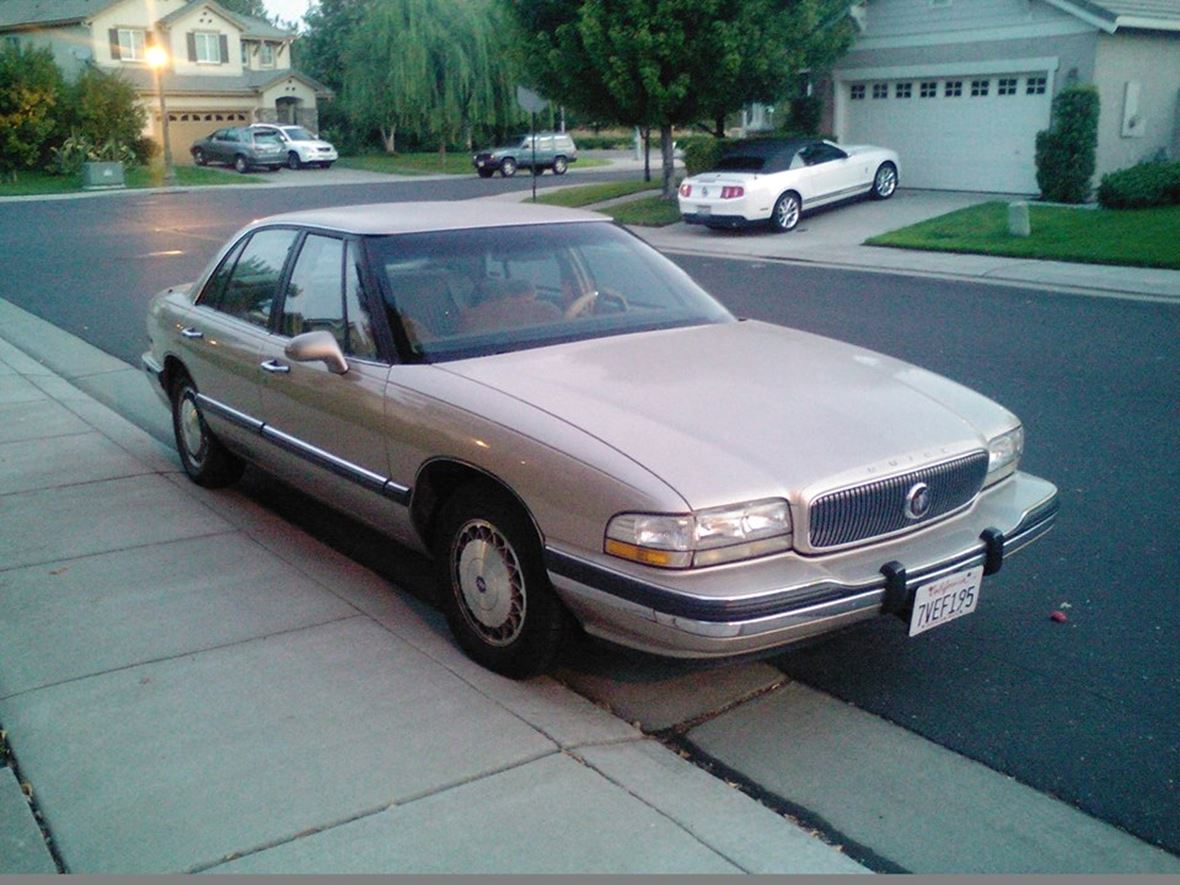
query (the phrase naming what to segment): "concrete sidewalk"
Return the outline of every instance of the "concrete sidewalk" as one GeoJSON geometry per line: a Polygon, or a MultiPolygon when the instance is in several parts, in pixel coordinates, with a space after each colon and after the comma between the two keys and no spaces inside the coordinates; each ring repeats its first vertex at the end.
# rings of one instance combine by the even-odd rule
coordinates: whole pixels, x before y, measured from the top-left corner
{"type": "Polygon", "coordinates": [[[6,734],[8,767],[0,767],[0,873],[70,872],[115,874],[192,872],[316,873],[863,872],[863,868],[832,847],[548,677],[517,684],[469,662],[454,646],[439,613],[277,517],[238,490],[204,491],[187,482],[171,450],[28,355],[48,353],[95,376],[126,374],[127,366],[0,300],[0,722],[6,734]]]}

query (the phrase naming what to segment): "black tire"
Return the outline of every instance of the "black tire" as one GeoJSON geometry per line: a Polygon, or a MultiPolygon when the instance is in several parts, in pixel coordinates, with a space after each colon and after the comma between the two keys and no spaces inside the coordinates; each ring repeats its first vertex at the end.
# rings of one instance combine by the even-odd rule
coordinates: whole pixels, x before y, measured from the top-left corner
{"type": "Polygon", "coordinates": [[[780,196],[776,202],[769,220],[770,229],[775,232],[786,232],[796,228],[801,215],[801,202],[799,196],[793,192],[787,192],[780,196]]]}
{"type": "Polygon", "coordinates": [[[283,167],[280,165],[270,165],[266,168],[271,172],[277,172],[283,167]]]}
{"type": "Polygon", "coordinates": [[[234,169],[241,174],[244,174],[248,172],[250,167],[250,163],[244,155],[236,155],[233,162],[234,169]]]}
{"type": "Polygon", "coordinates": [[[479,177],[486,179],[493,177],[493,170],[484,168],[482,168],[477,170],[479,177]]]}
{"type": "Polygon", "coordinates": [[[568,164],[566,158],[562,156],[558,156],[554,160],[552,168],[555,175],[563,175],[568,170],[568,164]]]}
{"type": "Polygon", "coordinates": [[[173,430],[178,453],[185,472],[193,482],[207,488],[217,488],[232,484],[240,478],[244,469],[244,462],[227,450],[207,426],[196,400],[196,387],[187,375],[181,374],[172,385],[171,392],[173,430]]]}
{"type": "Polygon", "coordinates": [[[490,670],[518,680],[544,672],[552,662],[566,633],[567,616],[550,584],[542,562],[541,545],[533,525],[517,504],[502,492],[488,485],[469,485],[458,490],[440,509],[434,546],[436,578],[441,606],[455,639],[469,657],[490,670]]]}
{"type": "Polygon", "coordinates": [[[287,162],[287,166],[292,170],[299,170],[303,165],[297,152],[292,151],[288,153],[287,162]]]}
{"type": "Polygon", "coordinates": [[[896,167],[891,161],[880,164],[875,174],[870,194],[873,199],[880,200],[889,199],[895,192],[898,186],[898,176],[896,167]]]}
{"type": "Polygon", "coordinates": [[[504,177],[512,177],[515,173],[517,169],[517,165],[514,159],[510,158],[506,158],[501,162],[500,169],[500,174],[504,177]]]}
{"type": "Polygon", "coordinates": [[[193,149],[193,156],[195,164],[199,166],[205,166],[208,162],[204,151],[200,149],[193,149]]]}

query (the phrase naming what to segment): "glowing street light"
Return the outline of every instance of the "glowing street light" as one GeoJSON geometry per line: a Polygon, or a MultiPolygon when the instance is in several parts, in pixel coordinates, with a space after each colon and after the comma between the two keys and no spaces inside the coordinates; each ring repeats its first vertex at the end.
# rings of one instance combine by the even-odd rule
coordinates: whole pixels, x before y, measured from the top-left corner
{"type": "Polygon", "coordinates": [[[162,131],[162,143],[164,170],[164,185],[171,185],[175,183],[175,175],[170,142],[168,116],[164,90],[162,84],[162,72],[169,61],[168,53],[162,46],[153,45],[147,48],[146,57],[147,62],[153,71],[156,89],[159,97],[162,131]]]}

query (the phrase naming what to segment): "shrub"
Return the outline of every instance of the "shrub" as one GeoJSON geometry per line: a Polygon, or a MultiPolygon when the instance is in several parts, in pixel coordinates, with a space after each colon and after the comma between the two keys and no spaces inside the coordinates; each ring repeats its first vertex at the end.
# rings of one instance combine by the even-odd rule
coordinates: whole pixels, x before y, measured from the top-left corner
{"type": "Polygon", "coordinates": [[[147,112],[140,102],[136,89],[120,72],[108,73],[94,67],[87,67],[68,91],[70,97],[68,111],[65,118],[69,131],[85,137],[93,145],[94,159],[119,160],[131,164],[148,159],[135,154],[135,147],[140,141],[147,119],[147,112]]]}
{"type": "Polygon", "coordinates": [[[5,43],[0,46],[0,175],[15,180],[18,169],[32,169],[47,156],[52,137],[58,126],[55,109],[61,101],[64,88],[63,79],[50,51],[5,43]]]}
{"type": "Polygon", "coordinates": [[[687,173],[690,176],[714,169],[717,163],[729,142],[724,139],[719,139],[712,136],[691,136],[682,140],[683,155],[687,173]]]}
{"type": "Polygon", "coordinates": [[[823,102],[816,96],[803,96],[790,99],[790,114],[787,127],[791,132],[807,135],[813,135],[819,131],[822,119],[823,102]]]}
{"type": "Polygon", "coordinates": [[[1151,161],[1104,175],[1097,192],[1098,201],[1105,208],[1120,209],[1143,208],[1180,203],[1180,162],[1167,162],[1151,161]]]}
{"type": "Polygon", "coordinates": [[[1064,88],[1052,101],[1052,128],[1037,133],[1035,147],[1035,159],[1037,170],[1037,183],[1045,200],[1065,203],[1083,203],[1089,197],[1095,166],[1095,153],[1099,112],[1099,99],[1097,89],[1091,84],[1064,88]]]}

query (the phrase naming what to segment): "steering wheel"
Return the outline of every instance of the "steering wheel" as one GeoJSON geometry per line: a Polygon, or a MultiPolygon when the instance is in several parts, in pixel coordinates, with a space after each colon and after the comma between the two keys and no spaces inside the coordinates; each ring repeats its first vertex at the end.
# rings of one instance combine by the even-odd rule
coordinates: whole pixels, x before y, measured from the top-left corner
{"type": "Polygon", "coordinates": [[[629,307],[623,295],[612,289],[603,288],[588,291],[579,296],[565,308],[564,318],[568,320],[585,315],[598,313],[598,303],[613,304],[617,312],[625,312],[629,307]]]}

